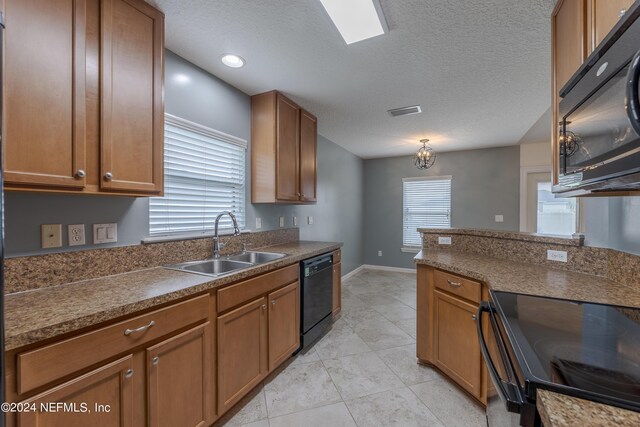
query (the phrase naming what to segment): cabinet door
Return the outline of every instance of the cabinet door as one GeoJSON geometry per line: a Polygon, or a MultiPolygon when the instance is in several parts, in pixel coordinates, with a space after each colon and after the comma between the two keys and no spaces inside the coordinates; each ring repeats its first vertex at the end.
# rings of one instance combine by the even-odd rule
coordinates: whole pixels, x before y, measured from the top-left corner
{"type": "Polygon", "coordinates": [[[481,352],[477,334],[476,318],[477,306],[465,302],[436,290],[434,294],[435,298],[434,351],[435,364],[460,385],[475,396],[480,398],[481,392],[481,371],[482,365],[481,352]]]}
{"type": "Polygon", "coordinates": [[[586,38],[586,7],[585,0],[560,0],[556,7],[556,11],[552,19],[553,47],[554,51],[553,57],[554,61],[556,88],[558,92],[567,82],[582,64],[585,58],[587,49],[586,38]]]}
{"type": "Polygon", "coordinates": [[[163,71],[163,14],[140,0],[102,0],[101,27],[101,188],[108,190],[149,193],[160,193],[163,188],[163,101],[162,97],[163,71]]]}
{"type": "Polygon", "coordinates": [[[592,0],[593,2],[592,8],[593,18],[593,48],[597,47],[624,14],[629,7],[633,4],[633,0],[592,0]]]}
{"type": "Polygon", "coordinates": [[[332,296],[333,300],[333,306],[332,312],[334,316],[338,314],[341,310],[341,263],[339,262],[333,265],[333,294],[332,296]]]}
{"type": "Polygon", "coordinates": [[[317,120],[315,116],[301,109],[300,118],[300,200],[309,202],[316,201],[317,156],[316,152],[317,148],[317,120]]]}
{"type": "Polygon", "coordinates": [[[133,375],[145,375],[132,370],[132,356],[127,356],[45,392],[24,402],[35,404],[37,410],[33,412],[21,412],[17,414],[18,427],[76,427],[90,426],[94,427],[131,426],[133,422],[133,402],[134,392],[132,383],[133,375]],[[71,405],[64,409],[56,406],[58,412],[46,412],[40,411],[40,405],[55,402],[71,405]],[[86,411],[82,412],[84,402],[86,411]],[[74,405],[77,412],[73,412],[74,405]]]}
{"type": "Polygon", "coordinates": [[[293,352],[297,350],[300,345],[300,308],[299,281],[295,282],[269,294],[268,298],[269,308],[269,336],[268,340],[269,354],[269,370],[271,371],[291,356],[293,352]]]}
{"type": "Polygon", "coordinates": [[[211,424],[213,418],[212,385],[212,359],[210,343],[211,328],[209,322],[173,337],[147,349],[148,413],[150,426],[207,426],[211,424]]]}
{"type": "Polygon", "coordinates": [[[267,371],[267,298],[260,298],[249,303],[224,315],[218,317],[217,323],[218,337],[218,390],[219,412],[223,412],[232,406],[251,389],[262,380],[267,371]]]}
{"type": "Polygon", "coordinates": [[[277,137],[276,148],[276,199],[283,201],[299,201],[299,115],[300,111],[297,105],[278,93],[277,98],[277,111],[276,115],[277,119],[276,132],[277,137]]]}
{"type": "Polygon", "coordinates": [[[4,177],[6,183],[46,187],[83,188],[85,184],[86,117],[85,104],[85,84],[86,0],[5,0],[6,20],[10,22],[5,33],[4,80],[5,84],[4,97],[5,112],[4,177]]]}

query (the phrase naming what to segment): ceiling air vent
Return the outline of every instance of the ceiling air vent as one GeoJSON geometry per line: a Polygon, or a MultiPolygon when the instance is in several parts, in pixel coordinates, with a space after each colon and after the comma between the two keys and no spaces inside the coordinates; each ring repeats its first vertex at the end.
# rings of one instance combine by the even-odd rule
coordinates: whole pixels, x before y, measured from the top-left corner
{"type": "Polygon", "coordinates": [[[387,112],[393,117],[415,114],[421,113],[421,107],[418,105],[414,106],[410,106],[393,109],[388,110],[387,112]]]}

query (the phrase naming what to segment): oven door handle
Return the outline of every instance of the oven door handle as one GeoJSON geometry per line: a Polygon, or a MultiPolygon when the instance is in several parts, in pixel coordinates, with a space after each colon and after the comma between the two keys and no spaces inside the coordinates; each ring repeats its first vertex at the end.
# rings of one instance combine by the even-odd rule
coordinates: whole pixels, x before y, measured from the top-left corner
{"type": "MultiPolygon", "coordinates": [[[[489,302],[483,301],[479,307],[477,318],[477,330],[482,354],[488,368],[489,373],[501,398],[506,405],[509,412],[520,413],[524,404],[524,400],[518,386],[501,378],[492,359],[488,349],[483,330],[483,313],[487,313],[490,317],[494,316],[495,310],[491,307],[489,302]]],[[[499,332],[494,329],[494,334],[497,340],[501,340],[499,332]]],[[[509,367],[503,362],[503,367],[508,372],[512,372],[509,367]]]]}
{"type": "Polygon", "coordinates": [[[638,51],[633,58],[630,65],[627,76],[626,99],[626,108],[628,117],[633,128],[638,135],[640,135],[640,101],[639,97],[640,77],[640,51],[638,51]]]}

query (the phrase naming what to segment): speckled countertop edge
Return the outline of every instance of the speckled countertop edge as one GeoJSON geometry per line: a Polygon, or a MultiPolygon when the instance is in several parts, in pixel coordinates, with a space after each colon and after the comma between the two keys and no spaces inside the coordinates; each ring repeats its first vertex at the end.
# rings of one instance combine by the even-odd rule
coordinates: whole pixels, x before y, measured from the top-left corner
{"type": "Polygon", "coordinates": [[[286,253],[287,256],[279,260],[249,268],[230,275],[217,278],[158,267],[76,282],[43,289],[5,295],[5,351],[12,350],[126,316],[164,304],[210,290],[280,268],[320,254],[340,249],[343,243],[331,242],[310,242],[301,241],[259,248],[264,251],[286,253]]]}
{"type": "Polygon", "coordinates": [[[523,241],[535,243],[542,243],[569,246],[582,246],[584,243],[584,235],[580,234],[573,236],[544,235],[533,233],[479,229],[442,228],[418,228],[417,231],[422,234],[449,235],[459,235],[483,237],[499,239],[523,241]]]}
{"type": "Polygon", "coordinates": [[[640,413],[631,411],[616,407],[592,402],[574,397],[545,390],[537,389],[537,407],[545,427],[570,427],[574,426],[589,427],[636,427],[640,425],[640,413]]]}

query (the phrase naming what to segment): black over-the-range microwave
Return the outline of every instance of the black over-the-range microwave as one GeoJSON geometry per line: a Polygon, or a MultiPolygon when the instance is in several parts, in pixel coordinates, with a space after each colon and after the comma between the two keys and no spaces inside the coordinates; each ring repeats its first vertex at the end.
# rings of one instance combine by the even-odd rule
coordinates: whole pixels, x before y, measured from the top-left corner
{"type": "Polygon", "coordinates": [[[554,188],[554,192],[572,195],[614,191],[640,191],[640,18],[640,1],[636,1],[578,71],[560,91],[559,118],[559,182],[554,188]]]}

